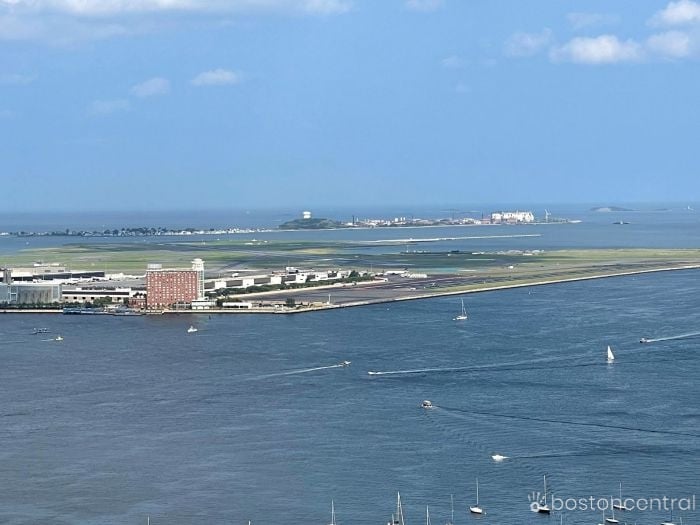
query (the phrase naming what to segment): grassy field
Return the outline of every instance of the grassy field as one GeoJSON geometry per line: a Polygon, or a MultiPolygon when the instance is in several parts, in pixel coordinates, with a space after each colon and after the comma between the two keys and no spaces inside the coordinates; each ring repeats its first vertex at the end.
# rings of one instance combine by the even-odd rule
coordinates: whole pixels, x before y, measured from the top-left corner
{"type": "Polygon", "coordinates": [[[192,259],[198,257],[204,259],[208,273],[245,269],[258,270],[280,269],[289,266],[318,269],[327,268],[341,268],[380,271],[387,269],[405,269],[432,274],[477,275],[514,279],[545,275],[584,273],[618,269],[640,269],[700,264],[700,250],[682,249],[647,249],[565,250],[529,253],[525,252],[502,252],[486,253],[423,251],[402,251],[404,247],[393,244],[381,245],[343,242],[246,241],[163,242],[144,238],[144,242],[65,245],[59,248],[23,250],[18,253],[0,258],[0,266],[16,267],[27,266],[37,261],[63,264],[75,270],[103,270],[110,273],[119,272],[143,274],[148,263],[161,263],[165,267],[188,267],[192,259]]]}

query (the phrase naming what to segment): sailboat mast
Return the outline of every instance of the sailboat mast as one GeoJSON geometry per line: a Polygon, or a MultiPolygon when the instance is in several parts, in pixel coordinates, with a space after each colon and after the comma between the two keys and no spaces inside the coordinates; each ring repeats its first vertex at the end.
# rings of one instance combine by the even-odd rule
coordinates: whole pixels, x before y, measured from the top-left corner
{"type": "Polygon", "coordinates": [[[478,478],[476,478],[476,504],[478,507],[479,503],[479,487],[478,478]]]}
{"type": "Polygon", "coordinates": [[[450,520],[451,525],[454,524],[454,509],[453,500],[453,496],[451,493],[451,522],[450,520]]]}

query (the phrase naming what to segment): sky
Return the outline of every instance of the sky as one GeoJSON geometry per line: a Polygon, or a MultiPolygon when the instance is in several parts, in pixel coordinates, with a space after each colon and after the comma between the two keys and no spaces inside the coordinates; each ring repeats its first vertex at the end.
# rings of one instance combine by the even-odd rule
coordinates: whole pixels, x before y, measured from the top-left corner
{"type": "Polygon", "coordinates": [[[0,185],[4,211],[235,209],[353,205],[528,202],[603,202],[700,201],[700,0],[497,0],[0,0],[0,185]]]}

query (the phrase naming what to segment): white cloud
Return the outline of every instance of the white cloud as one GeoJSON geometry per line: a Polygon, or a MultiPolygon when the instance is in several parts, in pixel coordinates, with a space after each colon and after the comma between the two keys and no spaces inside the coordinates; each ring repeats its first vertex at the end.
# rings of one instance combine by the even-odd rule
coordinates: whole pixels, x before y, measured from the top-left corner
{"type": "Polygon", "coordinates": [[[414,11],[423,12],[432,12],[437,10],[441,8],[444,4],[443,0],[405,0],[404,5],[406,9],[414,11]]]}
{"type": "Polygon", "coordinates": [[[36,40],[62,45],[71,44],[82,41],[108,38],[152,32],[164,26],[170,27],[189,23],[183,18],[174,23],[172,17],[164,21],[163,16],[175,13],[197,14],[210,17],[212,23],[219,23],[222,15],[293,15],[326,16],[342,14],[352,10],[352,0],[0,0],[0,40],[36,40]]]}
{"type": "Polygon", "coordinates": [[[596,27],[615,24],[619,21],[619,17],[617,15],[602,13],[578,12],[571,12],[566,15],[568,21],[574,30],[579,30],[591,27],[596,27]]]}
{"type": "Polygon", "coordinates": [[[637,42],[633,40],[620,41],[616,35],[602,35],[597,37],[577,37],[562,46],[551,49],[550,58],[554,61],[558,61],[595,65],[640,61],[643,57],[643,47],[637,42]]]}
{"type": "Polygon", "coordinates": [[[241,75],[233,71],[220,68],[217,69],[203,72],[199,74],[191,80],[191,84],[198,86],[217,86],[238,84],[241,80],[241,75]]]}
{"type": "Polygon", "coordinates": [[[505,43],[504,48],[504,53],[509,56],[514,57],[523,57],[535,55],[547,46],[552,41],[552,34],[549,29],[545,29],[539,33],[527,33],[521,32],[513,34],[505,43]]]}
{"type": "Polygon", "coordinates": [[[131,92],[134,96],[142,98],[166,94],[170,91],[170,83],[167,79],[160,77],[154,77],[132,87],[131,92]]]}
{"type": "Polygon", "coordinates": [[[465,67],[466,63],[463,58],[456,55],[452,55],[442,59],[440,63],[442,67],[449,69],[460,69],[465,67]]]}
{"type": "Polygon", "coordinates": [[[35,80],[36,77],[28,75],[14,73],[12,74],[0,74],[0,85],[24,85],[29,84],[35,80]]]}
{"type": "Polygon", "coordinates": [[[650,20],[650,24],[656,26],[674,26],[700,23],[700,3],[690,0],[680,0],[670,2],[664,9],[656,13],[650,20]]]}
{"type": "Polygon", "coordinates": [[[88,113],[93,116],[105,116],[120,112],[127,111],[130,109],[130,104],[128,100],[124,99],[113,99],[111,100],[96,100],[92,102],[88,108],[88,113]]]}
{"type": "Polygon", "coordinates": [[[693,49],[693,43],[691,37],[686,33],[679,31],[667,31],[667,32],[656,34],[649,37],[647,41],[647,47],[654,53],[663,57],[670,58],[683,58],[689,56],[693,49]]]}

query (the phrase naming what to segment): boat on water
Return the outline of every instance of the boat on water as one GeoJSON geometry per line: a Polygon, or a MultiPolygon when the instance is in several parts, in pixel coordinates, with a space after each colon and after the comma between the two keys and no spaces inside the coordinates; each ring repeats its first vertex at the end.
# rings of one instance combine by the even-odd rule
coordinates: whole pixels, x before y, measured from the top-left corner
{"type": "Polygon", "coordinates": [[[53,339],[56,341],[63,341],[64,338],[60,335],[59,335],[53,339]]]}
{"type": "Polygon", "coordinates": [[[401,493],[397,492],[397,503],[396,514],[392,514],[391,521],[386,525],[404,525],[404,520],[401,503],[400,494],[401,493]]]}
{"type": "Polygon", "coordinates": [[[610,345],[608,345],[607,348],[607,363],[611,364],[612,363],[614,362],[615,358],[610,345]]]}
{"type": "Polygon", "coordinates": [[[346,360],[339,362],[339,366],[346,367],[350,365],[351,363],[351,361],[346,360]]]}
{"type": "Polygon", "coordinates": [[[649,343],[651,342],[648,338],[642,337],[639,342],[644,344],[645,343],[649,343]]]}
{"type": "Polygon", "coordinates": [[[455,317],[454,318],[453,320],[457,321],[469,319],[468,318],[467,312],[464,305],[464,301],[462,298],[461,303],[461,313],[455,317]]]}
{"type": "Polygon", "coordinates": [[[497,453],[492,455],[491,456],[492,460],[496,462],[501,462],[509,458],[510,457],[506,456],[497,453]]]}
{"type": "Polygon", "coordinates": [[[66,307],[62,309],[62,314],[75,315],[108,315],[111,313],[100,307],[93,308],[83,307],[66,307]]]}
{"type": "Polygon", "coordinates": [[[626,511],[630,510],[626,505],[624,502],[622,495],[622,485],[620,481],[619,486],[619,498],[617,501],[613,501],[613,503],[612,508],[617,510],[626,511]]]}
{"type": "Polygon", "coordinates": [[[547,494],[546,475],[543,475],[543,479],[544,495],[542,499],[536,502],[535,510],[539,513],[549,514],[552,511],[547,503],[547,494]]]}
{"type": "Polygon", "coordinates": [[[450,497],[451,503],[451,516],[450,520],[445,524],[447,525],[453,525],[454,523],[454,507],[453,496],[452,493],[450,497]]]}
{"type": "Polygon", "coordinates": [[[611,517],[605,517],[604,520],[605,523],[613,525],[616,525],[620,523],[618,519],[615,518],[614,512],[614,508],[612,509],[611,510],[611,517]]]}
{"type": "Polygon", "coordinates": [[[192,325],[187,329],[187,333],[193,333],[198,332],[198,329],[192,325]]]}
{"type": "Polygon", "coordinates": [[[429,506],[426,506],[426,525],[431,525],[429,511],[429,506]]]}
{"type": "Polygon", "coordinates": [[[421,403],[421,407],[425,409],[430,409],[435,408],[430,400],[425,400],[421,403]]]}
{"type": "Polygon", "coordinates": [[[475,505],[469,507],[469,511],[473,514],[475,514],[480,515],[484,513],[483,509],[479,504],[479,488],[478,477],[476,480],[476,501],[475,505]]]}
{"type": "Polygon", "coordinates": [[[329,525],[336,525],[336,520],[334,506],[334,502],[332,499],[331,508],[331,521],[329,525]]]}

